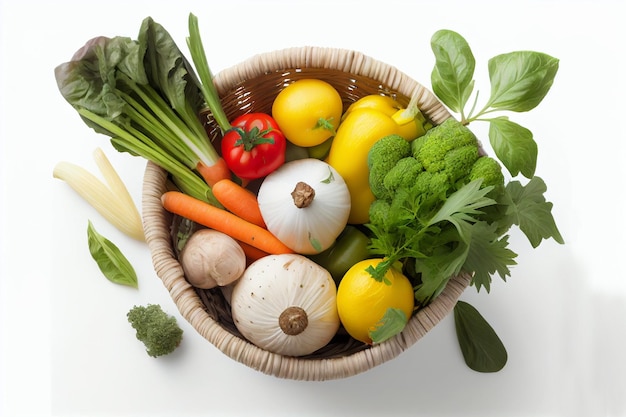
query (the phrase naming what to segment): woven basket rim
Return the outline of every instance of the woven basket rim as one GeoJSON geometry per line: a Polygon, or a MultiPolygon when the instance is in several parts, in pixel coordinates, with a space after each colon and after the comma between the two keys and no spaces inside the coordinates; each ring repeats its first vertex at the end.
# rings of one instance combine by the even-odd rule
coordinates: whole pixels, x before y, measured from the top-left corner
{"type": "MultiPolygon", "coordinates": [[[[149,161],[145,169],[142,200],[142,215],[147,243],[151,252],[154,269],[173,299],[180,313],[194,328],[202,336],[230,358],[258,371],[281,378],[299,380],[327,380],[345,378],[364,372],[396,357],[415,343],[451,312],[459,297],[471,282],[471,276],[464,274],[450,278],[444,291],[427,306],[419,310],[409,321],[403,332],[384,342],[345,356],[329,358],[301,358],[284,356],[263,350],[255,345],[228,332],[207,313],[195,289],[186,281],[182,268],[175,255],[170,234],[171,216],[161,206],[161,195],[166,190],[167,172],[149,161]]],[[[327,68],[371,78],[407,97],[412,95],[416,89],[420,91],[418,105],[437,124],[451,116],[432,93],[397,69],[358,52],[335,48],[307,47],[290,48],[256,55],[215,75],[215,84],[221,95],[241,82],[279,69],[296,68],[327,68]]]]}
{"type": "Polygon", "coordinates": [[[342,48],[314,46],[304,46],[300,47],[291,47],[257,54],[235,65],[221,71],[214,76],[214,82],[220,95],[244,80],[252,79],[256,77],[282,69],[312,68],[336,70],[370,78],[378,81],[386,87],[409,98],[417,91],[419,95],[417,103],[420,109],[427,109],[426,113],[433,122],[439,124],[451,116],[445,107],[432,92],[397,68],[391,65],[371,57],[361,52],[342,48]]]}

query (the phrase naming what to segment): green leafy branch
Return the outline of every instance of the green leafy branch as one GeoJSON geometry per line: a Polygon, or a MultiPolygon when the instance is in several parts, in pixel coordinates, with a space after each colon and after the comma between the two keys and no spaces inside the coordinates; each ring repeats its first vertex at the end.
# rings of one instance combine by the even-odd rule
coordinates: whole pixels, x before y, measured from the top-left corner
{"type": "Polygon", "coordinates": [[[466,40],[457,33],[450,30],[440,30],[434,34],[431,40],[431,47],[437,60],[431,75],[432,88],[437,97],[452,111],[460,114],[460,120],[464,125],[474,121],[486,121],[490,123],[489,136],[490,143],[496,155],[514,178],[520,173],[528,179],[534,177],[537,161],[537,145],[530,130],[510,120],[507,116],[484,117],[498,111],[525,112],[533,109],[542,101],[551,88],[559,66],[559,60],[544,53],[532,51],[516,51],[495,56],[488,61],[488,66],[491,88],[489,100],[477,111],[478,93],[477,91],[471,108],[465,112],[474,91],[475,83],[474,78],[475,58],[466,40]]]}
{"type": "MultiPolygon", "coordinates": [[[[508,237],[502,234],[516,224],[535,248],[545,239],[553,238],[558,244],[564,242],[551,213],[552,204],[545,199],[546,185],[543,180],[535,175],[538,152],[537,144],[530,130],[512,121],[505,115],[490,117],[494,113],[505,111],[514,112],[526,112],[538,106],[551,88],[559,66],[559,60],[544,53],[529,51],[517,51],[496,56],[487,61],[491,88],[489,99],[482,107],[478,107],[478,90],[468,112],[466,108],[474,92],[475,59],[466,39],[451,30],[440,30],[432,36],[431,45],[436,61],[431,76],[433,92],[452,111],[460,114],[460,122],[465,125],[475,121],[489,122],[489,141],[496,156],[514,178],[520,174],[530,180],[525,186],[519,181],[510,181],[496,206],[495,221],[473,223],[470,229],[466,223],[454,224],[462,237],[469,231],[469,244],[459,246],[467,248],[462,269],[473,272],[472,282],[479,289],[484,286],[489,292],[492,273],[498,273],[504,280],[509,274],[509,266],[514,264],[515,253],[508,249],[508,237]]],[[[479,372],[498,372],[508,362],[506,349],[494,330],[473,306],[459,300],[454,309],[457,338],[466,363],[470,368],[479,372]]],[[[437,291],[432,282],[428,292],[437,291]]]]}

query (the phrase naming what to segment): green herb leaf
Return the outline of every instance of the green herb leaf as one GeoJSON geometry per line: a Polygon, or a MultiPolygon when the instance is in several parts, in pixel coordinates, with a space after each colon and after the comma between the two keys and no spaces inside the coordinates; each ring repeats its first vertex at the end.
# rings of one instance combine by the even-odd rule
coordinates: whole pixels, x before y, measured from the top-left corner
{"type": "Polygon", "coordinates": [[[528,111],[536,107],[543,99],[551,88],[559,66],[559,60],[546,54],[532,51],[518,51],[496,56],[489,60],[488,65],[491,87],[491,95],[487,106],[495,109],[522,112],[528,111]]]}
{"type": "Polygon", "coordinates": [[[435,250],[431,256],[415,258],[415,269],[420,272],[421,279],[420,282],[416,287],[415,294],[416,301],[421,305],[425,305],[429,303],[443,291],[448,282],[450,277],[457,275],[461,270],[465,262],[469,248],[461,239],[453,250],[449,246],[441,245],[440,250],[435,250]]]}
{"type": "Polygon", "coordinates": [[[544,194],[547,190],[545,182],[539,177],[534,177],[524,186],[518,181],[512,181],[508,183],[505,189],[505,195],[508,200],[507,215],[507,221],[511,224],[516,224],[527,237],[534,248],[538,247],[542,240],[552,238],[557,242],[563,244],[564,240],[559,231],[551,212],[553,204],[546,201],[544,194]]]}
{"type": "MultiPolygon", "coordinates": [[[[472,220],[471,215],[481,214],[478,209],[495,204],[495,200],[485,197],[494,187],[488,187],[480,188],[483,180],[474,180],[465,185],[448,197],[438,212],[433,216],[427,225],[433,225],[442,221],[449,221],[459,228],[457,225],[459,221],[463,221],[472,220]]],[[[463,231],[459,230],[460,234],[463,231]]]]}
{"type": "Polygon", "coordinates": [[[321,183],[328,184],[329,184],[335,181],[334,175],[332,171],[329,166],[329,173],[328,177],[327,177],[321,181],[321,183]]]}
{"type": "Polygon", "coordinates": [[[138,283],[136,273],[134,269],[128,260],[121,252],[117,246],[97,232],[90,220],[87,228],[89,250],[93,258],[102,272],[109,281],[118,284],[138,288],[138,283]]]}
{"type": "Polygon", "coordinates": [[[490,124],[489,133],[490,143],[496,155],[513,177],[517,176],[520,172],[527,178],[532,178],[535,172],[538,152],[538,148],[531,131],[516,123],[511,121],[506,117],[500,117],[489,119],[490,124]]]}
{"type": "Polygon", "coordinates": [[[314,249],[315,250],[320,253],[323,249],[321,244],[318,239],[311,235],[313,234],[309,233],[308,238],[309,242],[314,249]]]}
{"type": "Polygon", "coordinates": [[[489,292],[490,290],[491,276],[497,272],[504,281],[510,274],[509,266],[516,265],[515,258],[517,254],[508,248],[508,236],[504,236],[499,238],[496,224],[489,224],[486,222],[477,222],[471,226],[471,240],[467,257],[463,266],[463,270],[473,272],[473,283],[479,292],[482,286],[489,292]]]}
{"type": "Polygon", "coordinates": [[[454,309],[454,315],[457,338],[465,361],[468,367],[478,372],[498,372],[504,367],[507,361],[508,357],[506,349],[494,330],[484,318],[474,307],[467,303],[462,301],[458,301],[454,309]]]}
{"type": "Polygon", "coordinates": [[[475,66],[475,60],[467,41],[457,33],[449,30],[440,30],[435,33],[431,40],[431,47],[436,59],[436,63],[431,75],[431,82],[434,93],[453,111],[461,114],[473,90],[474,84],[473,77],[475,66]]]}
{"type": "Polygon", "coordinates": [[[380,322],[377,324],[375,329],[369,332],[370,337],[374,343],[380,343],[400,333],[404,328],[408,322],[408,318],[402,310],[395,308],[388,308],[380,322]]]}

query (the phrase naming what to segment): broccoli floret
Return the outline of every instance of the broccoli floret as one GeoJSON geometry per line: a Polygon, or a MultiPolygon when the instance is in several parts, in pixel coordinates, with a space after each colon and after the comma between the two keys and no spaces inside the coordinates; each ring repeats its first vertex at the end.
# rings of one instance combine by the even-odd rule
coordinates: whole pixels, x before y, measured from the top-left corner
{"type": "Polygon", "coordinates": [[[136,335],[137,339],[144,343],[148,355],[155,357],[166,355],[174,351],[181,342],[183,331],[178,325],[175,317],[171,316],[164,312],[159,305],[148,304],[147,306],[134,306],[127,314],[128,321],[136,331],[136,335]]]}
{"type": "Polygon", "coordinates": [[[411,156],[400,159],[391,169],[390,169],[384,177],[383,182],[384,187],[391,196],[398,188],[410,188],[415,182],[420,173],[423,172],[423,168],[419,161],[411,156]]]}
{"type": "Polygon", "coordinates": [[[449,118],[440,125],[431,129],[423,136],[423,140],[412,146],[413,156],[420,161],[426,171],[433,173],[438,172],[444,172],[449,176],[450,182],[455,182],[467,176],[473,164],[479,157],[478,142],[475,136],[469,129],[453,118],[449,118]]]}
{"type": "Polygon", "coordinates": [[[435,173],[424,171],[416,178],[410,189],[412,194],[422,194],[426,198],[433,197],[437,199],[445,200],[449,190],[452,186],[447,175],[442,172],[435,172],[435,173]]]}
{"type": "Polygon", "coordinates": [[[474,163],[467,178],[467,183],[477,179],[482,179],[483,181],[481,187],[493,186],[495,188],[487,194],[488,197],[496,199],[499,197],[504,190],[504,177],[500,163],[493,158],[486,156],[482,156],[474,163]]]}
{"type": "Polygon", "coordinates": [[[387,221],[391,205],[388,200],[383,200],[377,199],[372,202],[369,209],[369,215],[370,223],[377,225],[383,226],[387,226],[387,221]]]}
{"type": "Polygon", "coordinates": [[[371,190],[375,197],[382,198],[388,196],[388,192],[385,188],[383,182],[385,176],[399,160],[411,154],[411,144],[399,135],[392,134],[384,137],[374,143],[368,154],[369,182],[371,190]]]}
{"type": "Polygon", "coordinates": [[[427,136],[424,135],[419,137],[412,141],[411,142],[411,153],[413,157],[417,157],[418,154],[426,140],[427,136]]]}

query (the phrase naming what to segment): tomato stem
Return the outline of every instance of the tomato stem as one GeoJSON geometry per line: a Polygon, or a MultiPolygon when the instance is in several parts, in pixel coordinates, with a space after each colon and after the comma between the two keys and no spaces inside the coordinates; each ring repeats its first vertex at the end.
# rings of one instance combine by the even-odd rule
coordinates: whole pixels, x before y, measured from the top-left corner
{"type": "Polygon", "coordinates": [[[234,127],[229,130],[234,131],[239,134],[239,139],[233,144],[236,146],[243,146],[245,151],[249,152],[256,146],[262,144],[274,144],[274,139],[265,137],[269,133],[273,130],[269,128],[262,131],[256,126],[248,131],[240,127],[234,127]]]}

